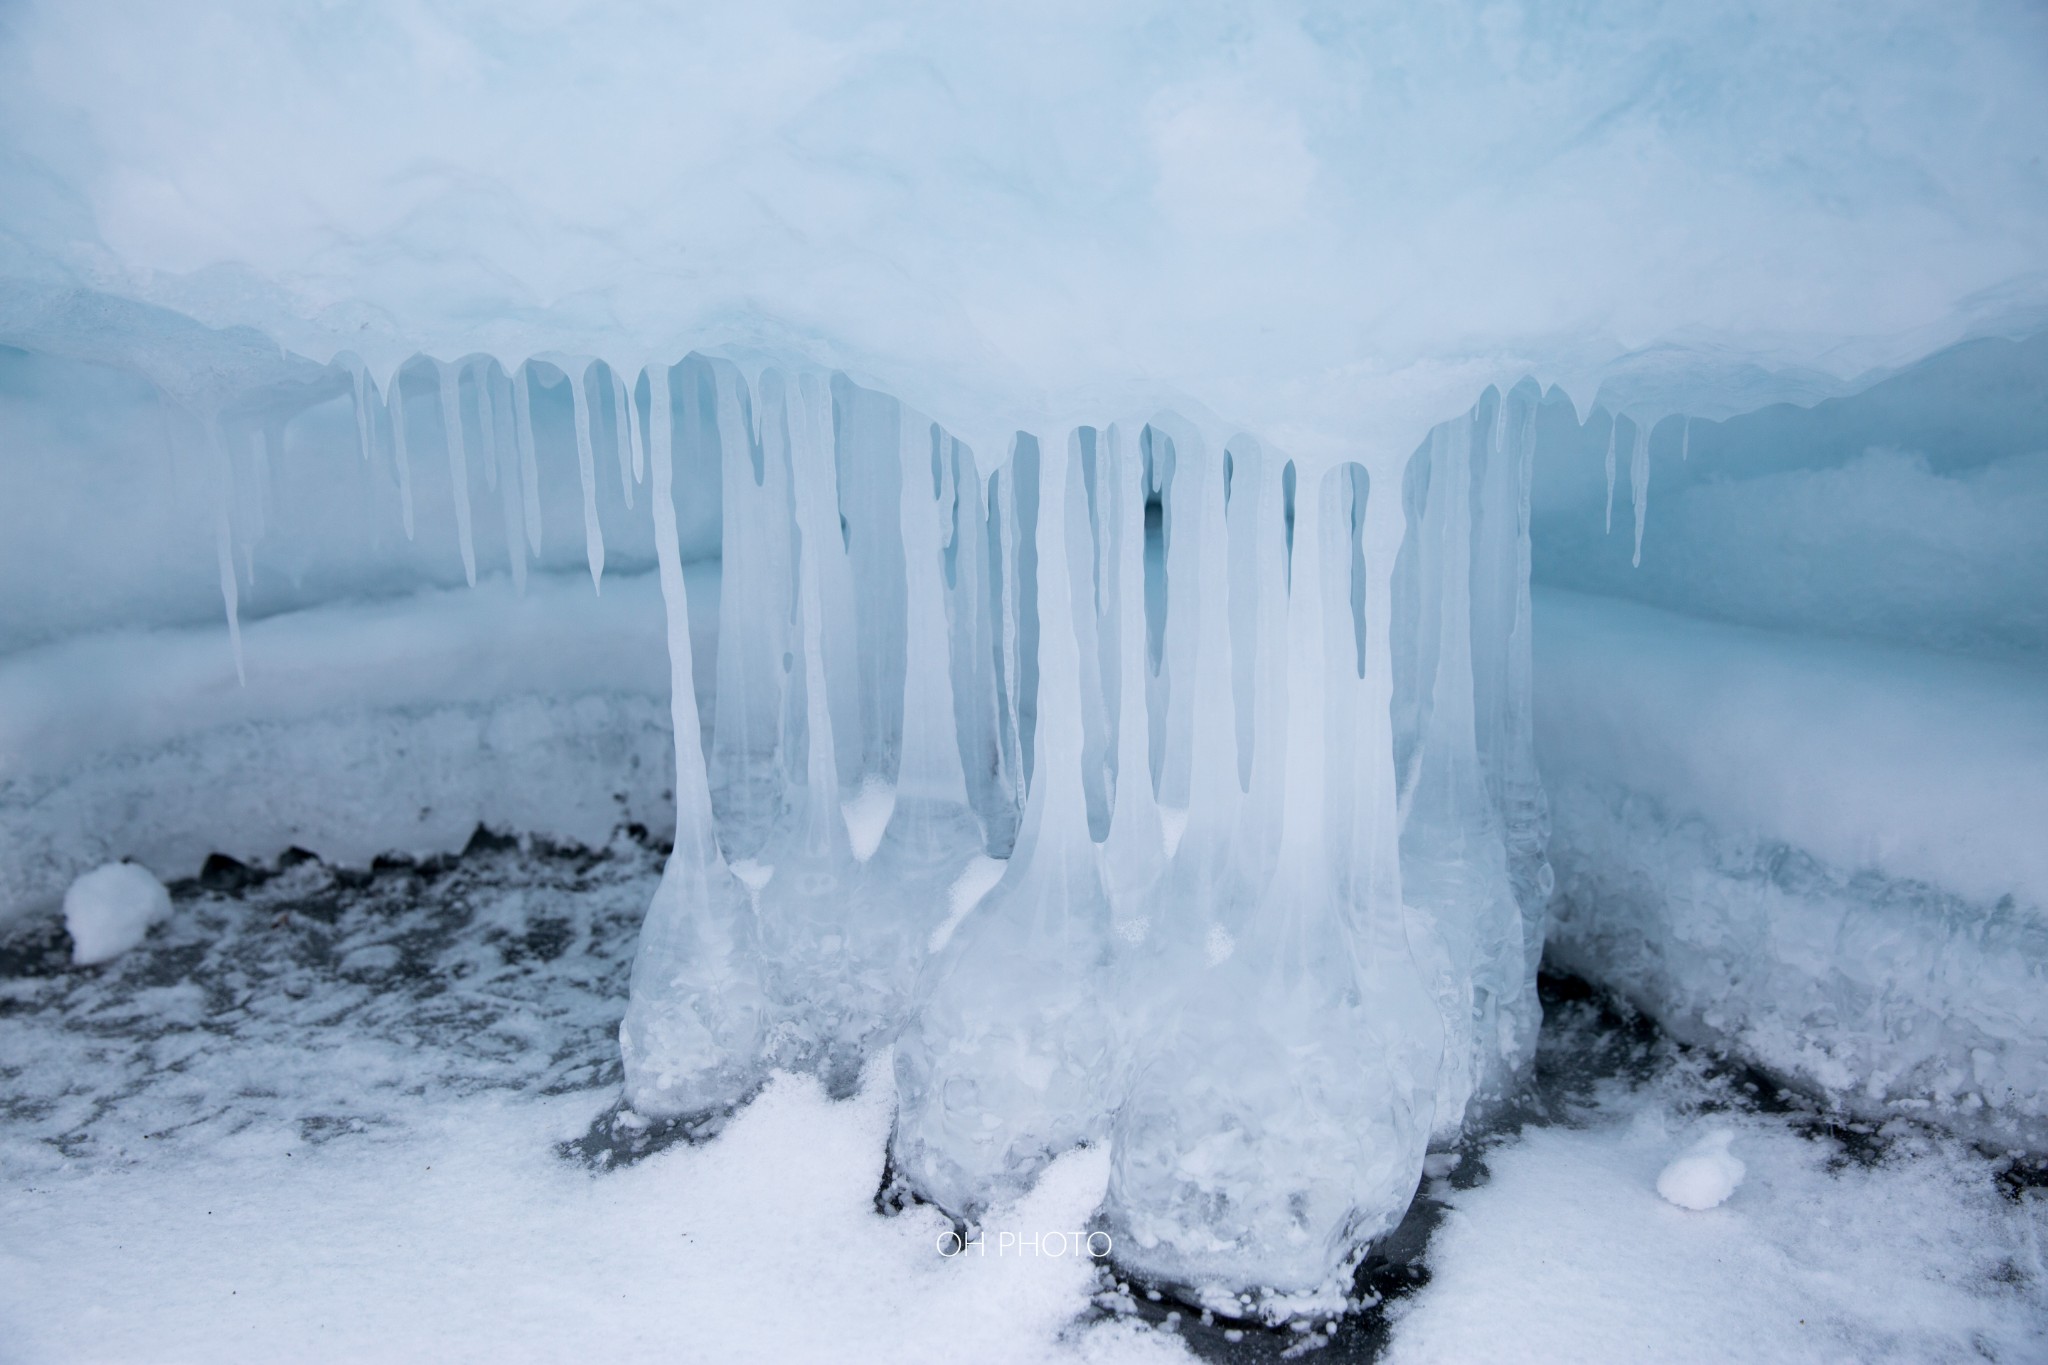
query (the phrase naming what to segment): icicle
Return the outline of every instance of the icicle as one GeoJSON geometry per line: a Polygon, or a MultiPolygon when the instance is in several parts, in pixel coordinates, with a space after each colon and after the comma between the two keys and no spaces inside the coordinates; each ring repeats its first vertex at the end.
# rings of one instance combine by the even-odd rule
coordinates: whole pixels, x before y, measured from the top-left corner
{"type": "Polygon", "coordinates": [[[394,455],[399,487],[403,527],[409,542],[415,538],[415,532],[411,472],[406,435],[404,400],[401,369],[393,373],[388,402],[393,435],[394,455]]]}
{"type": "Polygon", "coordinates": [[[372,424],[368,400],[369,377],[365,366],[358,360],[350,365],[353,384],[355,418],[357,425],[361,457],[366,465],[371,461],[371,434],[372,424]]]}
{"type": "Polygon", "coordinates": [[[1618,431],[1619,415],[1611,418],[1609,439],[1605,455],[1605,467],[1606,489],[1605,532],[1611,534],[1612,513],[1616,476],[1616,439],[1618,431]]]}
{"type": "Polygon", "coordinates": [[[264,537],[266,530],[265,512],[270,503],[271,479],[271,429],[267,426],[258,426],[251,435],[254,472],[253,488],[244,509],[247,514],[246,535],[250,582],[253,587],[253,544],[264,537]]]}
{"type": "Polygon", "coordinates": [[[603,539],[597,511],[595,469],[591,430],[591,417],[585,385],[588,375],[587,365],[581,373],[570,375],[579,471],[582,489],[586,553],[594,588],[600,594],[604,559],[603,539]]]}
{"type": "Polygon", "coordinates": [[[542,525],[535,444],[532,427],[530,378],[527,363],[522,363],[513,372],[513,417],[518,456],[525,529],[529,553],[536,559],[541,555],[542,525]]]}
{"type": "MultiPolygon", "coordinates": [[[[627,428],[627,438],[632,457],[632,481],[636,484],[646,482],[645,457],[636,392],[637,384],[627,386],[626,400],[627,428]]],[[[632,506],[632,496],[629,488],[627,498],[628,506],[632,506]]],[[[656,372],[649,370],[650,375],[656,372]]]]}
{"type": "Polygon", "coordinates": [[[1632,567],[1640,566],[1645,521],[1647,509],[1650,472],[1649,463],[1649,430],[1645,424],[1638,423],[1632,449],[1630,468],[1630,487],[1634,521],[1634,548],[1632,567]]]}
{"type": "Polygon", "coordinates": [[[239,593],[235,575],[231,507],[233,488],[232,464],[216,420],[209,417],[204,424],[204,437],[209,446],[215,466],[215,532],[218,573],[238,683],[246,688],[246,672],[239,620],[239,593]]]}
{"type": "Polygon", "coordinates": [[[498,443],[495,427],[495,388],[491,373],[491,361],[485,360],[476,367],[477,407],[483,457],[482,461],[488,490],[494,492],[498,491],[499,477],[498,443]]]}
{"type": "Polygon", "coordinates": [[[1690,417],[1686,416],[1683,420],[1681,443],[1681,461],[1685,462],[1689,457],[1690,417]]]}
{"type": "Polygon", "coordinates": [[[928,968],[922,1007],[898,1040],[895,1057],[899,1114],[890,1149],[896,1170],[925,1197],[959,1217],[975,1217],[992,1203],[1021,1195],[1053,1156],[1106,1137],[1116,1078],[1110,1012],[1110,910],[1095,846],[1089,837],[1080,772],[1082,742],[1077,647],[1069,587],[1066,516],[1058,498],[1066,483],[1064,440],[1043,446],[1047,514],[1039,520],[1043,666],[1038,764],[1016,846],[1001,882],[957,930],[928,968]]]}
{"type": "Polygon", "coordinates": [[[655,435],[652,495],[658,567],[667,620],[667,640],[671,669],[671,707],[677,766],[677,824],[672,861],[696,871],[723,862],[716,841],[694,682],[692,646],[673,497],[670,448],[671,402],[667,384],[655,382],[650,424],[655,435]]]}
{"type": "MultiPolygon", "coordinates": [[[[489,467],[497,472],[493,481],[499,494],[505,551],[516,592],[523,597],[526,589],[527,561],[525,518],[521,500],[518,441],[508,444],[500,439],[496,405],[502,389],[495,382],[492,362],[486,361],[480,372],[482,382],[480,414],[489,452],[489,467]]],[[[518,416],[514,411],[512,424],[516,434],[518,416]]]]}
{"type": "Polygon", "coordinates": [[[633,968],[630,1001],[620,1032],[628,1101],[641,1113],[693,1115],[728,1110],[760,1083],[769,1012],[754,921],[746,889],[736,879],[718,847],[694,687],[688,608],[674,507],[670,453],[671,415],[666,371],[657,369],[650,418],[654,439],[653,499],[658,571],[666,615],[674,743],[676,823],[673,847],[646,918],[633,968]]]}
{"type": "Polygon", "coordinates": [[[460,369],[456,365],[437,362],[441,406],[453,494],[459,548],[468,586],[475,587],[476,575],[466,454],[462,429],[459,392],[460,369]]]}
{"type": "Polygon", "coordinates": [[[1120,695],[1116,727],[1116,769],[1110,829],[1101,854],[1118,939],[1126,943],[1141,943],[1151,931],[1148,898],[1166,866],[1166,841],[1149,765],[1149,723],[1146,698],[1145,507],[1144,469],[1124,429],[1111,425],[1105,444],[1118,495],[1109,502],[1116,515],[1113,543],[1117,557],[1120,695]]]}
{"type": "Polygon", "coordinates": [[[633,441],[629,411],[633,405],[617,369],[609,366],[614,412],[614,439],[619,465],[624,504],[630,511],[634,506],[633,441]]]}

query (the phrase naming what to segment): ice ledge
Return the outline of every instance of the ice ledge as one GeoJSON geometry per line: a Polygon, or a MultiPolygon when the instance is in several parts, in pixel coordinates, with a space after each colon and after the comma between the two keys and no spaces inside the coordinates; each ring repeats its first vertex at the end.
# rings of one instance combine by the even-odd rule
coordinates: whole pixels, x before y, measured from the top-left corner
{"type": "Polygon", "coordinates": [[[2037,813],[2048,808],[2048,687],[2033,669],[1707,624],[1616,601],[1553,591],[1538,593],[1536,696],[1539,749],[1553,812],[1553,960],[1623,991],[1681,1036],[1731,1048],[1863,1115],[1925,1117],[1997,1144],[2048,1150],[2048,860],[2037,813]]]}
{"type": "Polygon", "coordinates": [[[240,688],[216,627],[111,633],[18,653],[0,661],[0,919],[56,901],[74,875],[108,858],[133,857],[167,879],[193,874],[214,851],[262,863],[296,844],[338,864],[361,865],[388,851],[422,856],[461,849],[478,824],[600,845],[620,823],[641,823],[664,834],[674,823],[666,650],[659,592],[649,577],[614,579],[600,598],[583,583],[535,577],[523,598],[498,579],[477,588],[315,608],[250,623],[246,635],[249,686],[240,688]]]}

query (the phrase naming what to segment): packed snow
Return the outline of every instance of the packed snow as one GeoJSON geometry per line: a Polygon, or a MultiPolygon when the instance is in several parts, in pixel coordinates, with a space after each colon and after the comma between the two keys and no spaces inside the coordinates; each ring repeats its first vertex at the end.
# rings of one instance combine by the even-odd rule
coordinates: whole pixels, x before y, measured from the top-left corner
{"type": "Polygon", "coordinates": [[[1656,1188],[1659,1195],[1678,1207],[1698,1211],[1714,1208],[1726,1202],[1743,1180],[1747,1169],[1745,1164],[1730,1151],[1735,1135],[1731,1129],[1718,1129],[1708,1133],[1668,1165],[1657,1177],[1656,1188]]]}
{"type": "Polygon", "coordinates": [[[110,960],[140,944],[151,927],[169,917],[172,907],[168,890],[149,870],[134,863],[108,863],[78,877],[65,892],[63,902],[65,928],[73,943],[72,960],[79,965],[93,965],[110,960]]]}

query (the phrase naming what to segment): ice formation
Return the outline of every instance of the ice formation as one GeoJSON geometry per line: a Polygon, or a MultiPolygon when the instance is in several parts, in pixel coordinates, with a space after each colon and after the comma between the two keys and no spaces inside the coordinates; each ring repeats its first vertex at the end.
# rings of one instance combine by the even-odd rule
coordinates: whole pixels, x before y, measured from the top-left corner
{"type": "MultiPolygon", "coordinates": [[[[358,725],[434,754],[453,741],[543,754],[575,725],[612,726],[630,696],[668,698],[675,843],[644,931],[623,1038],[629,1103],[644,1114],[711,1117],[746,1099],[773,1068],[813,1070],[843,1089],[880,1048],[895,1046],[899,1100],[894,1159],[905,1185],[964,1219],[1024,1192],[1047,1161],[1082,1143],[1116,1152],[1107,1217],[1135,1270],[1200,1291],[1341,1292],[1343,1266],[1405,1209],[1427,1148],[1505,1092],[1531,1051],[1547,872],[1530,711],[1529,462],[1539,390],[1490,391],[1403,461],[1313,463],[1172,412],[1047,436],[1018,432],[993,468],[933,420],[841,374],[702,358],[638,368],[555,356],[526,363],[412,361],[385,387],[346,360],[213,410],[189,393],[134,402],[208,477],[231,648],[156,685],[185,713],[92,743],[24,742],[17,783],[51,809],[112,810],[185,751],[225,756],[251,716],[302,714],[272,688],[297,676],[319,697],[371,694],[332,675],[366,650],[386,695],[358,725]],[[242,624],[248,604],[325,572],[372,584],[431,538],[461,584],[493,559],[513,569],[494,646],[425,626],[458,598],[422,598],[399,618],[307,608],[242,624]],[[459,678],[529,631],[534,652],[575,639],[561,575],[581,561],[597,631],[666,637],[665,678],[622,651],[602,684],[587,663],[514,654],[489,667],[525,678],[459,678]],[[374,548],[322,556],[320,540],[354,530],[374,548]],[[273,583],[256,546],[308,563],[273,583]]],[[[24,900],[91,848],[48,822],[23,822],[14,895],[24,900]]],[[[68,714],[50,686],[77,647],[57,644],[16,656],[23,724],[68,714]]],[[[161,822],[116,832],[190,869],[207,833],[161,822]]],[[[418,799],[462,819],[495,780],[488,762],[418,799]]],[[[345,813],[366,738],[336,738],[330,799],[345,813]]],[[[365,857],[378,833],[334,844],[345,823],[268,836],[365,857]]],[[[110,666],[173,658],[163,641],[112,637],[100,650],[110,666]]],[[[561,749],[565,798],[612,749],[561,749]]]]}
{"type": "Polygon", "coordinates": [[[215,851],[263,861],[298,846],[341,862],[460,849],[478,825],[598,845],[623,825],[674,837],[645,928],[622,1036],[628,1102],[642,1114],[717,1118],[782,1069],[816,1072],[835,1093],[893,1047],[900,1184],[970,1222],[1080,1143],[1109,1149],[1105,1219],[1128,1269],[1208,1302],[1280,1312],[1332,1302],[1358,1252],[1402,1214],[1425,1161],[1510,1090],[1535,1045],[1535,965],[1545,951],[1697,1036],[1849,1104],[1935,1116],[2001,1142],[2047,1144],[2039,798],[2044,555],[2041,16],[1822,3],[1759,21],[1676,6],[1363,12],[1124,6],[842,16],[793,3],[673,14],[363,5],[305,14],[231,3],[204,25],[166,7],[21,4],[0,45],[0,915],[52,906],[79,873],[122,856],[189,876],[215,851]]]}
{"type": "Polygon", "coordinates": [[[673,372],[650,370],[655,511],[677,684],[678,843],[646,929],[624,1036],[630,1101],[644,1113],[704,1117],[744,1099],[771,1066],[817,1070],[843,1085],[879,1046],[896,1045],[895,1170],[909,1188],[965,1219],[1018,1194],[1063,1150],[1108,1141],[1115,1157],[1107,1216],[1135,1269],[1201,1290],[1329,1291],[1350,1257],[1405,1209],[1431,1136],[1455,1135],[1473,1105],[1501,1096],[1534,1042],[1533,979],[1546,886],[1528,699],[1527,456],[1535,390],[1488,398],[1420,450],[1405,473],[1406,502],[1373,504],[1366,468],[1346,463],[1310,476],[1243,437],[1219,443],[1179,418],[1074,430],[1061,446],[1024,434],[985,484],[967,447],[890,398],[839,379],[710,367],[697,421],[715,432],[726,498],[711,750],[698,745],[685,591],[668,512],[673,372]],[[963,915],[954,898],[991,853],[1006,857],[999,880],[963,915]]]}

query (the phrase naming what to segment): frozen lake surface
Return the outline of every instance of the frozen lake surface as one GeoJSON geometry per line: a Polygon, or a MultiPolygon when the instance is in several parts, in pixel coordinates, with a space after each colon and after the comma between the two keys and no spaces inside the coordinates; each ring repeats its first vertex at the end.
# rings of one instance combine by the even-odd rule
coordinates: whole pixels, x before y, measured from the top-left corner
{"type": "Polygon", "coordinates": [[[1108,1177],[1101,1153],[1075,1153],[987,1226],[1017,1239],[976,1256],[941,1256],[949,1225],[929,1208],[876,1212],[893,1103],[883,1068],[850,1100],[830,1101],[812,1081],[780,1076],[713,1141],[647,1145],[637,1161],[578,1159],[634,1146],[615,1116],[620,1081],[616,1037],[637,928],[660,870],[660,853],[626,836],[595,853],[479,840],[460,858],[348,874],[305,860],[266,877],[223,863],[175,889],[175,913],[140,949],[101,967],[75,968],[57,917],[16,920],[0,941],[0,1335],[16,1360],[667,1359],[686,1341],[700,1359],[1259,1360],[1306,1354],[1325,1360],[2035,1360],[2048,1329],[2048,1198],[2038,1172],[1915,1128],[1852,1128],[1741,1068],[1681,1047],[1568,978],[1546,980],[1546,1021],[1533,1088],[1509,1124],[1433,1161],[1422,1202],[1359,1286],[1370,1306],[1342,1321],[1278,1333],[1197,1319],[1049,1240],[1087,1228],[1108,1177]],[[1716,1130],[1747,1174],[1719,1208],[1687,1212],[1657,1196],[1659,1172],[1716,1130]]]}

